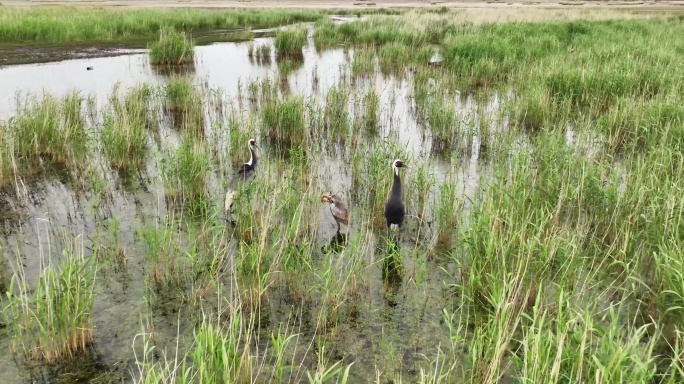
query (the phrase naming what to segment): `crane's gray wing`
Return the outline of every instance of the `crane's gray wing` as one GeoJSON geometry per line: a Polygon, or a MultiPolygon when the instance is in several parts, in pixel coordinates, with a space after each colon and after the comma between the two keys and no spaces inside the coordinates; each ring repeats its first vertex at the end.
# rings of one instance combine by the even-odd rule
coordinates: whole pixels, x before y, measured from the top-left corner
{"type": "Polygon", "coordinates": [[[346,225],[348,224],[348,209],[346,204],[340,196],[336,195],[331,195],[331,200],[333,204],[331,204],[331,209],[333,216],[337,217],[340,221],[346,225]]]}

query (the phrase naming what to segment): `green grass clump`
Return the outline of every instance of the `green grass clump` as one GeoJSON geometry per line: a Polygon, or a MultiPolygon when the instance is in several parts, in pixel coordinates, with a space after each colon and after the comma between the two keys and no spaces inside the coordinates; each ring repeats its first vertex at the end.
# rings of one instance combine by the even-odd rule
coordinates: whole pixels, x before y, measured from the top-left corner
{"type": "Polygon", "coordinates": [[[125,96],[123,100],[130,100],[123,102],[115,90],[110,99],[109,111],[104,114],[101,135],[104,154],[111,166],[123,171],[129,171],[142,167],[147,150],[145,130],[146,123],[145,116],[141,111],[145,108],[141,104],[145,99],[136,99],[139,91],[134,90],[130,92],[136,97],[125,96]]]}
{"type": "Polygon", "coordinates": [[[382,72],[387,74],[402,71],[411,58],[412,56],[410,47],[400,43],[390,43],[379,48],[378,55],[380,68],[382,72]]]}
{"type": "Polygon", "coordinates": [[[265,130],[271,141],[283,147],[299,146],[304,145],[307,141],[307,134],[305,121],[305,105],[302,97],[290,97],[282,101],[278,101],[267,103],[261,107],[261,111],[262,129],[265,130]]]}
{"type": "Polygon", "coordinates": [[[349,95],[347,90],[341,86],[336,86],[329,90],[326,96],[326,102],[324,112],[324,125],[329,134],[338,137],[344,137],[348,133],[349,125],[349,118],[348,107],[349,95]]]}
{"type": "Polygon", "coordinates": [[[370,88],[363,97],[363,104],[365,108],[363,116],[362,126],[367,133],[372,134],[377,133],[379,128],[380,112],[380,99],[377,94],[374,88],[370,88]]]}
{"type": "Polygon", "coordinates": [[[360,47],[354,50],[354,56],[352,64],[352,73],[354,76],[370,74],[374,73],[375,65],[375,51],[369,47],[363,48],[360,47]]]}
{"type": "Polygon", "coordinates": [[[192,132],[201,136],[204,131],[204,113],[203,106],[204,104],[202,91],[194,85],[189,77],[181,76],[172,76],[164,88],[167,105],[176,125],[188,131],[192,132]]]}
{"type": "Polygon", "coordinates": [[[276,51],[279,56],[302,56],[302,49],[307,43],[307,29],[299,27],[298,28],[286,29],[278,32],[275,37],[274,44],[276,51]]]}
{"type": "MultiPolygon", "coordinates": [[[[343,23],[337,24],[327,20],[317,22],[314,33],[314,40],[317,48],[321,48],[339,44],[348,45],[358,45],[379,46],[396,43],[413,47],[419,47],[430,42],[429,35],[424,28],[435,20],[423,18],[407,22],[407,18],[403,16],[380,15],[368,17],[366,20],[352,23],[343,23]]],[[[438,37],[434,37],[437,43],[439,41],[438,37]]],[[[440,30],[444,34],[445,29],[440,30]]]]}
{"type": "Polygon", "coordinates": [[[59,266],[49,265],[41,271],[35,291],[30,294],[30,288],[24,278],[23,270],[14,275],[12,285],[9,291],[9,307],[7,311],[12,338],[12,352],[22,357],[26,363],[42,363],[51,365],[67,361],[86,350],[94,339],[93,316],[94,286],[97,266],[92,263],[94,257],[85,257],[82,238],[78,238],[64,244],[63,257],[59,266]]]}
{"type": "Polygon", "coordinates": [[[154,108],[152,104],[154,93],[154,89],[146,83],[139,86],[132,88],[125,96],[123,104],[116,104],[117,107],[124,107],[126,112],[133,120],[138,121],[145,122],[145,127],[152,128],[158,123],[154,108]]]}
{"type": "Polygon", "coordinates": [[[48,95],[44,96],[41,102],[34,101],[26,106],[15,119],[15,144],[20,153],[25,155],[27,159],[39,157],[45,157],[54,163],[65,164],[82,160],[88,137],[81,111],[82,98],[76,92],[60,100],[48,95]]]}
{"type": "Polygon", "coordinates": [[[326,11],[310,10],[213,10],[191,9],[121,9],[102,7],[61,7],[37,8],[0,7],[0,41],[21,43],[32,42],[58,43],[63,42],[112,41],[152,36],[164,25],[178,30],[215,29],[219,28],[234,29],[249,27],[254,28],[274,27],[293,23],[317,21],[328,16],[326,11]]]}
{"type": "Polygon", "coordinates": [[[192,200],[204,196],[206,189],[206,176],[210,170],[210,166],[208,153],[205,147],[195,139],[190,136],[185,136],[179,148],[163,160],[161,164],[162,177],[164,184],[167,196],[184,200],[192,200]]]}
{"type": "Polygon", "coordinates": [[[456,201],[455,184],[454,180],[446,180],[439,188],[439,199],[436,212],[438,227],[437,234],[438,232],[437,241],[440,243],[447,243],[452,240],[453,233],[457,230],[455,229],[457,215],[456,208],[456,201]]]}
{"type": "Polygon", "coordinates": [[[198,96],[195,91],[195,87],[190,78],[183,76],[172,76],[169,80],[164,89],[165,96],[170,110],[175,111],[186,112],[190,110],[193,104],[197,101],[196,97],[198,96]]]}
{"type": "Polygon", "coordinates": [[[74,92],[60,99],[46,94],[40,99],[29,97],[24,104],[19,106],[18,114],[7,123],[6,127],[2,127],[2,140],[6,145],[2,162],[5,183],[11,176],[10,169],[24,175],[36,173],[41,169],[42,162],[46,161],[50,164],[79,169],[82,165],[88,149],[89,135],[81,108],[83,100],[79,94],[74,92]]]}
{"type": "Polygon", "coordinates": [[[178,32],[172,29],[165,28],[160,31],[159,40],[149,46],[150,52],[150,63],[158,65],[178,65],[194,63],[194,44],[192,40],[187,38],[184,32],[178,32]]]}
{"type": "Polygon", "coordinates": [[[426,119],[432,136],[433,150],[438,153],[446,153],[452,149],[456,135],[457,121],[454,103],[449,100],[448,95],[444,95],[439,92],[432,97],[427,108],[427,115],[426,119]]]}

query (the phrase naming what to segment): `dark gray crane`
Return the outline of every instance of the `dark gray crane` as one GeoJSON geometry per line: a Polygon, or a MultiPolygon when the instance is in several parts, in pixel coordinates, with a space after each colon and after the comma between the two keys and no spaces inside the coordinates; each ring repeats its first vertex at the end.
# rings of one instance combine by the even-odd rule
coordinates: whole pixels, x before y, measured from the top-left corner
{"type": "Polygon", "coordinates": [[[399,173],[399,168],[405,168],[404,163],[399,159],[397,159],[392,162],[393,176],[393,183],[387,200],[384,209],[384,217],[385,215],[388,230],[391,229],[399,229],[403,223],[406,210],[402,198],[402,190],[401,179],[399,173]]]}

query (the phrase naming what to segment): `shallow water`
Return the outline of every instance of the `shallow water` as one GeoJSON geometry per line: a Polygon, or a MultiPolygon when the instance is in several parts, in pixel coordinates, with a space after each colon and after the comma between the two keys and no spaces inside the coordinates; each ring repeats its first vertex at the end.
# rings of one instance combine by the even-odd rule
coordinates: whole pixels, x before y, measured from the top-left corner
{"type": "MultiPolygon", "coordinates": [[[[20,261],[25,267],[28,280],[34,284],[44,259],[58,259],[58,240],[66,235],[84,235],[89,253],[98,238],[106,237],[117,221],[121,243],[127,250],[128,266],[123,274],[101,273],[98,278],[94,312],[95,324],[95,349],[101,362],[130,380],[128,369],[136,370],[131,346],[135,335],[140,332],[143,316],[150,314],[145,285],[145,253],[136,231],[156,225],[168,212],[156,160],[151,155],[141,176],[142,183],[132,188],[121,187],[112,173],[102,175],[111,193],[111,201],[103,205],[97,197],[77,194],[70,186],[50,177],[27,185],[24,201],[28,218],[0,239],[5,255],[14,264],[14,254],[26,255],[20,261]]],[[[381,348],[392,348],[395,362],[382,362],[384,368],[393,367],[408,381],[413,381],[417,373],[414,364],[422,360],[419,354],[434,355],[437,345],[448,337],[448,329],[442,323],[442,309],[452,306],[443,293],[443,282],[452,280],[447,272],[454,273],[457,267],[450,259],[437,257],[426,262],[423,280],[416,284],[419,268],[416,255],[425,252],[425,247],[415,245],[417,235],[411,235],[401,243],[405,274],[399,286],[389,286],[383,282],[377,247],[370,247],[365,256],[371,265],[362,277],[367,283],[353,320],[337,324],[338,343],[331,344],[338,357],[346,357],[345,364],[354,361],[351,382],[366,382],[372,378],[382,356],[389,356],[381,348]]],[[[69,60],[51,63],[0,67],[0,120],[7,120],[16,113],[16,92],[62,96],[75,89],[95,99],[99,108],[104,105],[116,84],[124,88],[144,83],[163,85],[169,77],[149,64],[148,55],[139,52],[115,57],[69,60]]],[[[439,184],[451,174],[456,182],[456,197],[467,211],[479,188],[482,174],[487,174],[487,166],[481,162],[476,149],[461,157],[454,155],[452,160],[431,155],[431,142],[411,112],[413,83],[408,78],[376,73],[353,88],[374,87],[382,102],[379,136],[367,140],[396,140],[411,158],[411,169],[425,168],[433,173],[439,184]]],[[[218,43],[197,48],[193,77],[209,89],[221,89],[223,103],[232,102],[251,80],[277,77],[278,66],[274,60],[264,65],[252,62],[248,56],[248,43],[218,43]]],[[[351,52],[335,49],[317,52],[311,44],[305,48],[303,65],[287,77],[289,91],[322,103],[330,88],[349,78],[351,52]]],[[[315,161],[319,186],[349,196],[351,185],[351,168],[341,150],[322,153],[315,161]]],[[[177,328],[178,315],[153,313],[156,331],[167,344],[173,344],[177,328]]],[[[270,301],[269,322],[274,330],[292,315],[293,308],[284,295],[270,301]]],[[[316,240],[319,248],[327,244],[337,231],[327,208],[322,203],[317,211],[320,224],[316,240]]],[[[3,347],[0,366],[13,365],[3,373],[3,383],[22,382],[7,350],[3,347]]],[[[222,204],[223,191],[219,184],[223,171],[215,170],[210,179],[211,190],[217,204],[222,204]]],[[[161,126],[162,135],[156,150],[174,146],[177,139],[170,128],[161,126]]],[[[300,330],[301,348],[306,349],[311,340],[312,329],[306,329],[307,321],[300,330]]],[[[407,233],[417,231],[416,212],[409,207],[407,233]]],[[[265,168],[272,167],[277,158],[269,155],[267,146],[260,155],[265,168]]],[[[465,114],[475,106],[472,99],[464,98],[459,106],[465,114]]],[[[428,214],[423,221],[429,236],[435,223],[434,215],[428,214]]],[[[495,96],[485,110],[495,112],[499,104],[495,96]]],[[[255,39],[256,44],[270,43],[270,38],[255,39]]],[[[0,346],[9,343],[5,334],[0,337],[0,346]]],[[[185,329],[180,332],[187,336],[192,330],[185,329]]],[[[353,224],[349,231],[353,236],[356,229],[353,224]]],[[[271,332],[261,331],[266,339],[271,332]]]]}

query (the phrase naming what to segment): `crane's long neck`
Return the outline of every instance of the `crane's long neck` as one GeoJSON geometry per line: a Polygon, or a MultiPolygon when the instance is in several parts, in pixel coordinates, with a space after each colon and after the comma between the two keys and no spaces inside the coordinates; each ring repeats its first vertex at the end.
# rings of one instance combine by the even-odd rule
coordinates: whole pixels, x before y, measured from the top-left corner
{"type": "Polygon", "coordinates": [[[393,171],[394,175],[393,178],[393,182],[391,190],[391,196],[394,197],[401,199],[402,197],[402,192],[401,181],[398,168],[394,167],[393,171]]]}
{"type": "Polygon", "coordinates": [[[252,166],[256,166],[257,160],[257,156],[251,145],[249,145],[250,157],[250,159],[248,163],[247,164],[252,166]]]}

